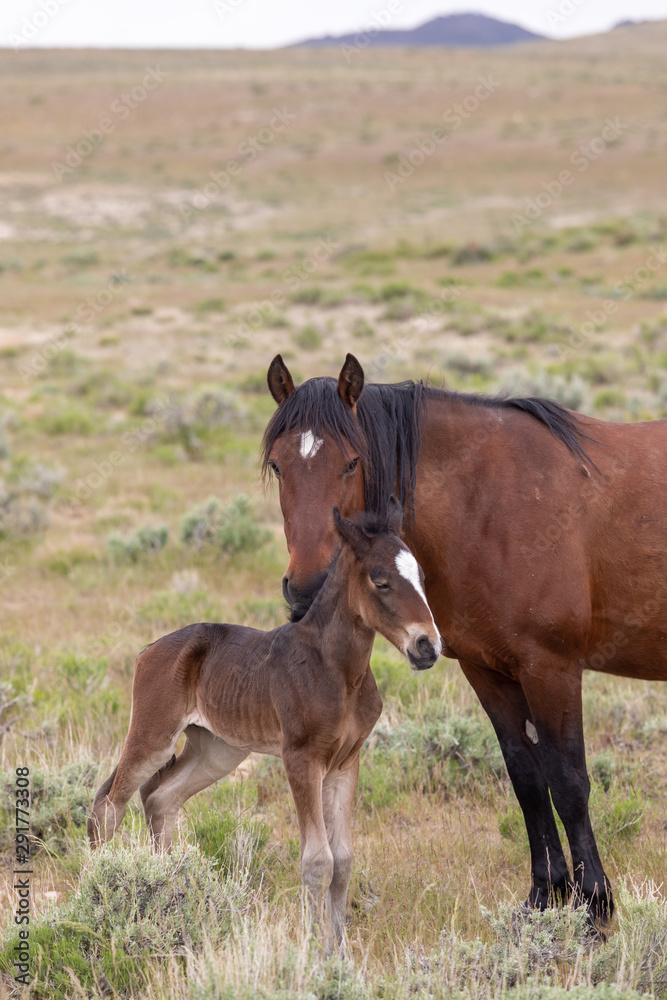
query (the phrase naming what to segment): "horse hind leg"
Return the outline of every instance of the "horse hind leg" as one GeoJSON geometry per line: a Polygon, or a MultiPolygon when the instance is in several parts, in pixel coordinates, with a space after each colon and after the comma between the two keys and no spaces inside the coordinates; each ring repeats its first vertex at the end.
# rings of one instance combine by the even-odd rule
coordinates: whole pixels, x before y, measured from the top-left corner
{"type": "Polygon", "coordinates": [[[119,763],[114,771],[99,788],[96,794],[87,823],[87,833],[92,846],[99,846],[111,838],[123,819],[129,801],[135,791],[158,771],[174,752],[179,734],[172,737],[160,747],[153,748],[149,754],[145,754],[145,748],[142,742],[135,738],[131,731],[123,749],[119,763]]]}
{"type": "Polygon", "coordinates": [[[181,753],[148,779],[141,787],[140,792],[147,822],[155,848],[168,851],[172,846],[174,825],[179,811],[186,800],[230,773],[248,756],[248,751],[231,746],[202,727],[191,725],[186,728],[186,742],[181,753]]]}

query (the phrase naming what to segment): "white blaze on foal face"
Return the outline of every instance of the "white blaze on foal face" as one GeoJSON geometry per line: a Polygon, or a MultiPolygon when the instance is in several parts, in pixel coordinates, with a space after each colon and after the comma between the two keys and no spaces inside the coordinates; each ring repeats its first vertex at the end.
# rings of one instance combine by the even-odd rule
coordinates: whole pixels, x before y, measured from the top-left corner
{"type": "Polygon", "coordinates": [[[300,454],[303,459],[307,460],[314,457],[323,444],[323,439],[315,437],[310,429],[301,434],[300,445],[300,454]]]}
{"type": "MultiPolygon", "coordinates": [[[[427,608],[433,629],[437,632],[434,620],[420,579],[418,563],[412,553],[406,549],[401,549],[395,558],[395,564],[398,571],[403,578],[410,582],[423,600],[427,608]]],[[[408,634],[416,629],[422,630],[416,625],[408,627],[408,634]]],[[[438,656],[441,649],[440,639],[438,639],[437,648],[438,656]]]]}
{"type": "Polygon", "coordinates": [[[418,563],[412,553],[405,549],[403,549],[396,555],[395,562],[397,569],[401,576],[412,584],[426,604],[427,603],[425,594],[420,580],[418,563]]]}

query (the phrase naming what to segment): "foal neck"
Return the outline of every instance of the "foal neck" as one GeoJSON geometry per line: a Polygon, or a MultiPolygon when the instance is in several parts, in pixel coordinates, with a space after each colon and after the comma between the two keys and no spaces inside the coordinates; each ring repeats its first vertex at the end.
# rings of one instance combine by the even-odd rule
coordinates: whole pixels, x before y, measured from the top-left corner
{"type": "Polygon", "coordinates": [[[370,658],[375,632],[364,620],[357,605],[351,598],[351,579],[356,567],[356,558],[350,546],[346,544],[338,556],[309,611],[299,624],[314,632],[324,660],[335,670],[339,670],[349,676],[365,672],[370,658]]]}

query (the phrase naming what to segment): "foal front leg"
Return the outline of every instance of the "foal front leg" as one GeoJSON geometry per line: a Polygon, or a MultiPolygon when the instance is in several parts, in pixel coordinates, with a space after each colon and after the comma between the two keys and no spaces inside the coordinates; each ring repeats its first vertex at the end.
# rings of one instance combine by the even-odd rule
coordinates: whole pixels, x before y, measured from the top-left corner
{"type": "Polygon", "coordinates": [[[330,890],[331,920],[333,934],[339,949],[344,945],[347,898],[353,863],[352,824],[352,814],[354,797],[358,781],[359,765],[359,752],[345,762],[345,766],[329,772],[323,781],[323,809],[328,838],[333,857],[333,874],[330,890]]]}
{"type": "Polygon", "coordinates": [[[283,750],[283,759],[296,809],[300,834],[302,883],[309,920],[323,929],[328,950],[331,950],[330,888],[334,872],[334,862],[324,821],[322,792],[324,768],[318,761],[303,751],[293,752],[283,750]]]}

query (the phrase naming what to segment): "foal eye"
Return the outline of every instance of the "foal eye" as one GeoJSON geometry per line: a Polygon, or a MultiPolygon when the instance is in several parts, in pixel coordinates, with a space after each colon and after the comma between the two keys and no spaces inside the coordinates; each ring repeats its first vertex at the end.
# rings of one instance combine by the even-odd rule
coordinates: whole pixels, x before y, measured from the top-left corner
{"type": "Polygon", "coordinates": [[[345,475],[351,474],[356,469],[359,459],[358,457],[350,461],[345,470],[345,475]]]}
{"type": "Polygon", "coordinates": [[[390,589],[390,586],[388,582],[381,580],[373,580],[374,587],[379,590],[386,591],[390,589]]]}

